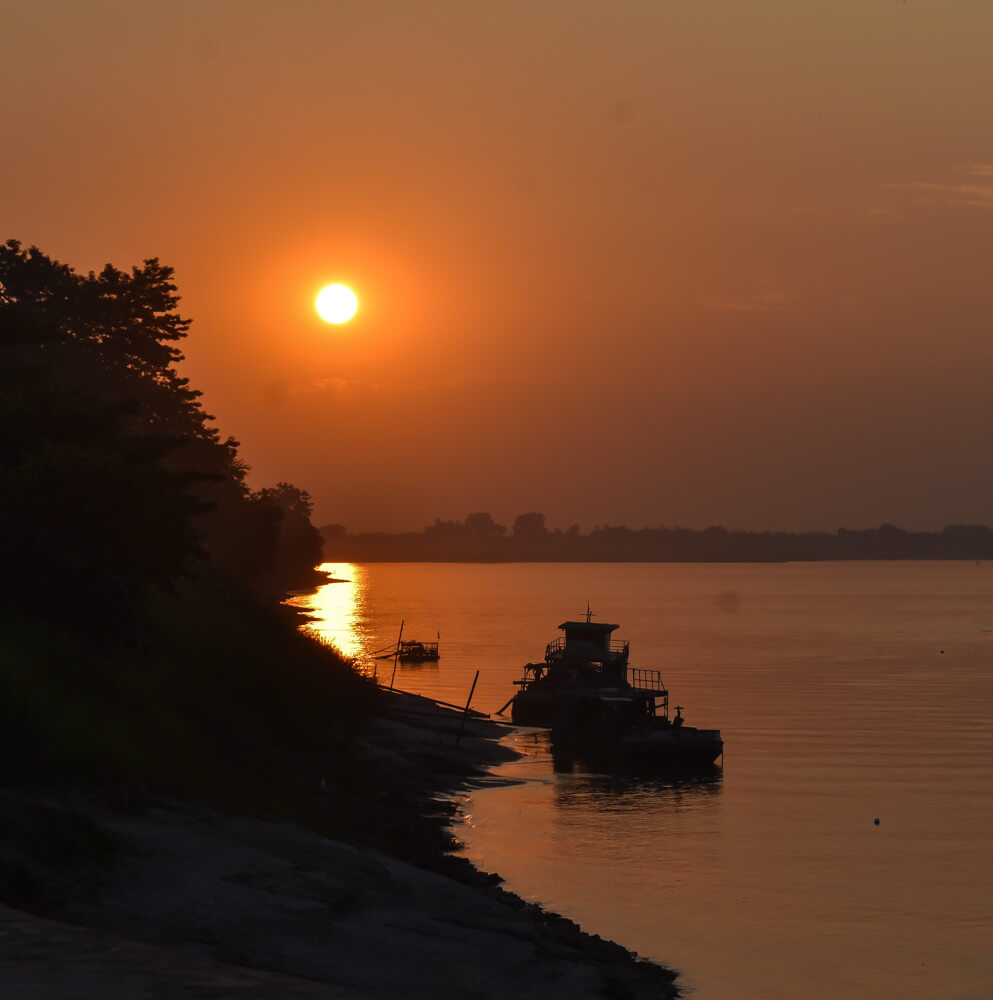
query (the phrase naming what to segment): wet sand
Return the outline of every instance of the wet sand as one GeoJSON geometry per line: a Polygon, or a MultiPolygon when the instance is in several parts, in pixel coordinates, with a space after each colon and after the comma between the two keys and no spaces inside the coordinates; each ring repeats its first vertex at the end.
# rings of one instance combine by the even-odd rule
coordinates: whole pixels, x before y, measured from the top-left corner
{"type": "MultiPolygon", "coordinates": [[[[0,906],[0,972],[4,997],[16,998],[271,997],[386,998],[569,998],[674,996],[673,973],[637,959],[620,946],[583,933],[573,923],[524,903],[460,859],[438,856],[432,872],[372,848],[340,842],[294,826],[216,813],[184,804],[165,802],[138,817],[104,813],[94,817],[120,845],[113,862],[95,886],[69,896],[55,912],[42,917],[0,906]]],[[[469,720],[463,734],[461,715],[414,696],[395,695],[389,712],[364,746],[364,753],[424,783],[422,791],[449,792],[507,752],[495,742],[503,729],[479,718],[469,720]]]]}

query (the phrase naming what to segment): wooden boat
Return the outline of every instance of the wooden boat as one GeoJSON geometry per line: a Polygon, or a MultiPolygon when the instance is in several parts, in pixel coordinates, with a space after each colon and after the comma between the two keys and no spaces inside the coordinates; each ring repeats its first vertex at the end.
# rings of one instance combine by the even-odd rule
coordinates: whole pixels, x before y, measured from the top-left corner
{"type": "Polygon", "coordinates": [[[611,638],[618,625],[592,622],[589,610],[585,622],[567,621],[558,626],[565,633],[547,645],[543,662],[525,664],[524,677],[515,683],[521,688],[511,701],[511,717],[514,724],[548,728],[558,748],[574,748],[602,758],[676,768],[706,767],[713,764],[724,751],[720,731],[684,725],[681,706],[676,706],[676,715],[670,719],[668,691],[662,683],[660,670],[629,667],[629,643],[611,638]]]}
{"type": "Polygon", "coordinates": [[[440,660],[439,642],[425,642],[414,640],[403,640],[399,642],[397,657],[401,662],[428,662],[440,660]]]}

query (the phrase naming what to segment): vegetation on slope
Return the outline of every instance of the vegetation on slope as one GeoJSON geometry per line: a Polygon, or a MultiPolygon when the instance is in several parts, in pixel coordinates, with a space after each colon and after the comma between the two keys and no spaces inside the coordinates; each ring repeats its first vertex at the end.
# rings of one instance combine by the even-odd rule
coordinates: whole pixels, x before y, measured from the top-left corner
{"type": "Polygon", "coordinates": [[[175,370],[190,322],[179,316],[171,270],[152,259],[126,273],[110,266],[86,276],[12,240],[0,247],[0,554],[5,570],[0,583],[0,817],[18,815],[24,822],[0,822],[0,897],[31,896],[22,860],[50,842],[50,806],[29,806],[25,795],[47,789],[64,796],[81,790],[126,808],[141,808],[150,796],[175,796],[313,822],[333,831],[354,825],[349,802],[366,794],[361,776],[352,765],[358,736],[374,713],[379,692],[337,654],[297,631],[297,621],[277,602],[287,589],[311,584],[322,553],[307,493],[286,482],[253,492],[233,438],[222,438],[189,382],[175,370]]]}

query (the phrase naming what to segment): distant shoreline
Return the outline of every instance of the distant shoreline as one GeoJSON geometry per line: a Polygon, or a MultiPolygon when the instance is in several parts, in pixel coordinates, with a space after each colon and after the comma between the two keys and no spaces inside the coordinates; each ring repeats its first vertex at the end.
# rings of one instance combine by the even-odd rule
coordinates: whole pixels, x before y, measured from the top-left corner
{"type": "MultiPolygon", "coordinates": [[[[325,563],[421,563],[487,565],[587,564],[591,563],[626,564],[717,565],[721,564],[740,565],[778,565],[804,563],[909,562],[969,562],[980,563],[993,560],[993,555],[986,557],[960,556],[893,556],[834,558],[820,558],[744,559],[720,558],[678,559],[617,557],[563,558],[475,558],[395,556],[379,556],[336,553],[324,556],[325,563]]],[[[338,578],[330,578],[321,583],[348,582],[338,578]]]]}
{"type": "Polygon", "coordinates": [[[511,533],[490,519],[477,526],[471,516],[464,522],[440,522],[422,532],[349,534],[342,526],[328,525],[321,529],[325,561],[358,562],[571,563],[582,562],[705,563],[761,563],[851,561],[981,561],[993,559],[993,529],[980,525],[951,525],[938,532],[912,532],[890,525],[864,530],[840,529],[836,532],[785,533],[732,531],[719,526],[705,529],[600,527],[585,535],[574,529],[564,532],[544,529],[511,533]]]}
{"type": "MultiPolygon", "coordinates": [[[[984,562],[984,558],[943,556],[927,557],[915,556],[788,559],[746,559],[714,558],[710,559],[612,558],[575,558],[571,559],[479,558],[414,557],[392,556],[377,557],[336,554],[332,556],[325,555],[325,563],[424,563],[482,565],[539,564],[615,563],[632,564],[676,564],[683,565],[706,564],[777,564],[863,562],[984,562]]],[[[329,578],[323,583],[338,583],[349,581],[339,578],[329,578]]]]}

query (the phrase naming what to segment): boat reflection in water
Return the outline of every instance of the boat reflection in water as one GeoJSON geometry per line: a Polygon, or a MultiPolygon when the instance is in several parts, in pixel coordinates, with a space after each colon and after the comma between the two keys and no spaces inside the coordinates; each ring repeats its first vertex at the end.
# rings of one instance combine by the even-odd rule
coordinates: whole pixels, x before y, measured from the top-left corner
{"type": "Polygon", "coordinates": [[[580,790],[591,798],[613,798],[634,794],[664,794],[668,796],[695,793],[714,794],[720,790],[723,777],[723,768],[715,764],[702,765],[694,768],[657,766],[649,767],[642,761],[623,762],[611,757],[606,763],[580,750],[565,748],[546,729],[509,741],[516,751],[543,761],[557,777],[555,784],[557,794],[574,795],[580,790]]]}
{"type": "MultiPolygon", "coordinates": [[[[681,848],[691,841],[697,856],[716,864],[714,844],[699,831],[719,828],[725,790],[720,767],[706,773],[654,774],[597,771],[576,760],[565,761],[554,752],[550,733],[518,731],[504,742],[522,756],[496,768],[490,780],[475,787],[459,804],[461,853],[485,870],[499,872],[516,892],[575,918],[587,930],[628,942],[614,926],[616,920],[651,918],[664,939],[666,922],[675,911],[669,905],[658,911],[653,900],[660,900],[684,878],[681,848]],[[659,865],[662,857],[669,857],[669,867],[659,865]]],[[[667,955],[657,941],[652,955],[663,960],[667,955]]]]}
{"type": "Polygon", "coordinates": [[[688,789],[703,788],[712,791],[719,787],[725,770],[717,764],[706,764],[691,768],[685,767],[648,766],[642,761],[621,761],[614,757],[604,760],[588,752],[588,748],[563,745],[547,728],[533,732],[524,732],[504,742],[523,756],[532,758],[531,764],[551,769],[558,779],[556,787],[569,787],[560,780],[567,775],[583,786],[615,789],[619,792],[636,789],[688,789]]]}
{"type": "Polygon", "coordinates": [[[609,814],[615,818],[628,814],[637,814],[641,822],[647,815],[653,817],[660,828],[677,813],[686,810],[698,812],[710,805],[714,805],[722,790],[722,776],[720,768],[714,768],[711,774],[657,776],[586,773],[572,772],[572,780],[556,782],[552,803],[556,810],[586,815],[592,810],[601,815],[609,814]]]}

